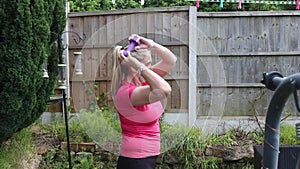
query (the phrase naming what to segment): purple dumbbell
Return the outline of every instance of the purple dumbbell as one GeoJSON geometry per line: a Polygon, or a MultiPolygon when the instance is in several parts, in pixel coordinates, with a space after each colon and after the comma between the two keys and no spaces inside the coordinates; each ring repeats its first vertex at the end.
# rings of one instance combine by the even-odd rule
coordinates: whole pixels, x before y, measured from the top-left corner
{"type": "Polygon", "coordinates": [[[123,55],[127,57],[128,56],[128,52],[131,52],[134,48],[136,46],[140,45],[140,42],[138,37],[136,36],[132,36],[134,37],[130,38],[129,42],[130,42],[129,46],[123,51],[123,55]]]}

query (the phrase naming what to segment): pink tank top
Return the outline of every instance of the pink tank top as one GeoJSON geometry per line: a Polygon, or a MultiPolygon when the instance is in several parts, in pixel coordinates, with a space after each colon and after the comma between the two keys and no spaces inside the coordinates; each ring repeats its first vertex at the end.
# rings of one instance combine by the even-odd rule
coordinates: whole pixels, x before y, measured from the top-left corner
{"type": "Polygon", "coordinates": [[[161,102],[156,102],[151,104],[140,106],[132,106],[130,101],[130,97],[133,91],[137,86],[134,85],[128,82],[124,81],[123,84],[118,91],[116,95],[115,103],[119,116],[121,124],[122,132],[122,139],[120,153],[123,156],[133,158],[141,158],[158,155],[160,152],[160,136],[159,119],[163,112],[163,108],[161,102]]]}

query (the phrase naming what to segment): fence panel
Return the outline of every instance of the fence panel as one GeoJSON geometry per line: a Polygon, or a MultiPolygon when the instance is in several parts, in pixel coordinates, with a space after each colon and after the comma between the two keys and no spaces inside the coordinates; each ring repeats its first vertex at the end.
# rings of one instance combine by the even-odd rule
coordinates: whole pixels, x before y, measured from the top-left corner
{"type": "MultiPolygon", "coordinates": [[[[195,113],[199,116],[251,116],[256,114],[264,116],[273,93],[265,88],[260,82],[263,72],[277,70],[285,76],[299,72],[300,39],[298,35],[300,31],[300,14],[292,11],[261,12],[205,12],[191,13],[191,7],[171,7],[169,8],[152,8],[99,12],[69,13],[69,30],[86,36],[86,40],[78,42],[76,35],[69,34],[70,72],[71,105],[79,108],[88,107],[95,97],[101,98],[97,103],[102,104],[113,105],[110,93],[110,81],[112,74],[112,49],[116,44],[125,45],[130,34],[137,33],[152,39],[173,51],[178,58],[178,62],[166,79],[173,88],[172,93],[166,104],[166,112],[187,112],[196,108],[196,112],[189,112],[188,116],[195,113]],[[74,55],[75,51],[82,51],[83,55],[82,62],[83,75],[74,75],[74,55]],[[197,57],[195,61],[197,72],[195,76],[190,76],[191,67],[189,62],[194,60],[190,56],[194,49],[190,46],[195,46],[197,57]],[[196,77],[196,90],[189,89],[191,77],[196,77]],[[196,24],[192,24],[191,15],[196,17],[196,24]],[[91,97],[85,93],[91,91],[96,92],[91,97]],[[195,104],[191,104],[190,98],[196,98],[195,104]],[[189,42],[195,37],[196,42],[189,42]],[[190,90],[196,92],[191,94],[190,90]]],[[[295,114],[295,106],[292,99],[289,99],[285,111],[289,113],[295,114]]],[[[154,55],[153,61],[159,61],[158,57],[154,55]]]]}
{"type": "MultiPolygon", "coordinates": [[[[78,101],[78,107],[88,108],[92,99],[86,95],[86,91],[92,90],[96,93],[94,97],[105,96],[108,98],[106,104],[113,105],[110,94],[110,80],[112,76],[112,50],[115,45],[126,45],[128,36],[135,33],[151,38],[157,42],[169,48],[180,60],[170,74],[166,78],[173,88],[172,93],[167,102],[166,109],[174,112],[178,109],[187,109],[188,99],[187,89],[188,75],[188,67],[186,62],[188,59],[188,46],[187,42],[188,32],[188,7],[180,7],[178,8],[171,8],[165,11],[165,8],[141,9],[118,11],[103,12],[69,13],[69,24],[70,30],[86,36],[84,43],[79,43],[71,42],[69,48],[71,58],[73,58],[72,53],[78,50],[82,52],[82,65],[83,75],[77,75],[73,74],[75,65],[74,58],[70,60],[70,84],[74,83],[71,90],[72,100],[72,106],[76,107],[78,101]],[[81,83],[87,83],[90,88],[83,89],[81,83]],[[91,83],[99,87],[95,90],[91,88],[91,83]],[[73,98],[78,96],[82,98],[73,98]],[[76,94],[78,91],[81,95],[76,94]],[[84,90],[83,95],[81,90],[84,90]]],[[[154,55],[154,61],[159,61],[158,57],[154,55]]],[[[72,37],[69,39],[72,41],[72,37]]]]}
{"type": "MultiPolygon", "coordinates": [[[[216,115],[235,116],[248,116],[257,115],[264,116],[267,110],[268,104],[272,96],[273,92],[267,91],[260,82],[263,72],[278,71],[287,76],[294,73],[299,72],[300,39],[296,35],[300,30],[300,14],[290,11],[282,11],[280,12],[243,12],[205,13],[199,12],[197,16],[198,40],[197,55],[198,53],[197,66],[198,66],[197,77],[198,90],[197,97],[198,108],[197,110],[198,116],[216,115]],[[225,104],[224,111],[216,113],[210,111],[214,101],[212,95],[224,96],[223,104],[225,104]],[[225,81],[220,82],[222,72],[225,76],[225,81]]],[[[285,113],[290,113],[295,116],[296,109],[292,99],[290,99],[285,109],[285,113]]]]}

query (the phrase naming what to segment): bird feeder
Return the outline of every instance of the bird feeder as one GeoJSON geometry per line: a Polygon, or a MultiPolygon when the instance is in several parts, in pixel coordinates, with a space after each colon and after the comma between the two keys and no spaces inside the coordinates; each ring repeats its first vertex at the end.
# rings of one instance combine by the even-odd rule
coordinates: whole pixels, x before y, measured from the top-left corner
{"type": "Polygon", "coordinates": [[[63,63],[59,63],[58,66],[59,70],[59,74],[58,87],[60,89],[67,89],[66,83],[65,70],[67,66],[67,64],[63,63]]]}
{"type": "Polygon", "coordinates": [[[47,70],[47,62],[46,60],[43,64],[43,76],[41,77],[45,78],[49,78],[49,76],[47,70]]]}
{"type": "Polygon", "coordinates": [[[73,55],[74,53],[75,63],[75,74],[78,75],[82,75],[83,74],[81,66],[82,52],[74,52],[73,55]]]}

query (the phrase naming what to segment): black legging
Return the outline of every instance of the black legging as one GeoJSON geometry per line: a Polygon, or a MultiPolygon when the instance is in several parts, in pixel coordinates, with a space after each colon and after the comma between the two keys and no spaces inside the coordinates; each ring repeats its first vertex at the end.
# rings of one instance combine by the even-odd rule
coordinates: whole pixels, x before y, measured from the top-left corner
{"type": "Polygon", "coordinates": [[[157,156],[153,156],[145,158],[131,158],[120,156],[119,156],[117,165],[117,169],[155,169],[156,164],[157,156]]]}

